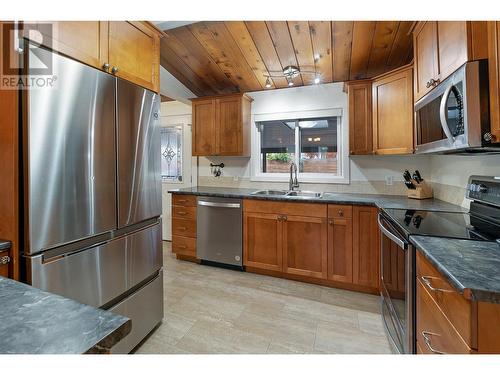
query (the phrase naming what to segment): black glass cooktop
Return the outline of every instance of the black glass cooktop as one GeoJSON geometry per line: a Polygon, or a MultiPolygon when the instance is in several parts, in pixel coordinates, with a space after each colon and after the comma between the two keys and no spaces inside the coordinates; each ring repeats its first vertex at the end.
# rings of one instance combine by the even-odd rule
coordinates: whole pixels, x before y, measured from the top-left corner
{"type": "Polygon", "coordinates": [[[401,209],[383,209],[386,213],[399,228],[407,235],[423,235],[466,239],[485,240],[492,241],[500,238],[500,226],[467,213],[425,211],[401,209]]]}

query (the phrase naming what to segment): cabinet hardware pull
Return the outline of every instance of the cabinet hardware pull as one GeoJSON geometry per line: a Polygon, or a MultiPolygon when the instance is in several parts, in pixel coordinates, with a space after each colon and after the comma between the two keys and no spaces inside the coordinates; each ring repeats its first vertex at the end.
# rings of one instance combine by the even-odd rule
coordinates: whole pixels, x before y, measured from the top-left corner
{"type": "Polygon", "coordinates": [[[188,247],[184,245],[178,245],[177,247],[180,249],[185,249],[188,247]]]}
{"type": "Polygon", "coordinates": [[[283,219],[284,218],[280,215],[278,215],[277,219],[278,221],[282,221],[283,219]]]}
{"type": "Polygon", "coordinates": [[[287,221],[287,217],[285,214],[283,217],[283,221],[287,221]]]}
{"type": "Polygon", "coordinates": [[[421,276],[421,279],[422,281],[431,291],[436,292],[443,292],[447,293],[450,292],[454,292],[451,290],[449,290],[438,288],[433,287],[430,279],[435,279],[439,280],[439,278],[428,276],[421,276]]]}
{"type": "Polygon", "coordinates": [[[177,229],[184,231],[188,228],[186,227],[180,227],[177,229]]]}
{"type": "Polygon", "coordinates": [[[176,214],[181,215],[186,215],[187,213],[188,212],[181,211],[176,214]]]}
{"type": "Polygon", "coordinates": [[[5,265],[11,262],[9,261],[11,260],[9,256],[2,256],[4,257],[0,257],[0,265],[5,265]]]}
{"type": "Polygon", "coordinates": [[[119,69],[117,68],[119,67],[113,66],[111,70],[111,71],[113,74],[117,73],[119,69]]]}
{"type": "Polygon", "coordinates": [[[338,215],[342,217],[344,215],[343,210],[339,209],[341,210],[338,210],[338,215]]]}
{"type": "Polygon", "coordinates": [[[104,63],[102,67],[104,69],[102,70],[109,71],[109,67],[110,67],[109,63],[104,63]]]}
{"type": "Polygon", "coordinates": [[[433,348],[431,344],[431,340],[430,336],[440,336],[440,335],[427,331],[422,331],[421,333],[424,339],[424,341],[427,347],[432,353],[437,354],[447,354],[433,348]]]}
{"type": "Polygon", "coordinates": [[[333,220],[329,220],[329,225],[333,226],[334,222],[333,224],[333,220]]]}
{"type": "Polygon", "coordinates": [[[181,200],[181,199],[177,201],[180,203],[185,203],[188,201],[185,199],[181,200]]]}

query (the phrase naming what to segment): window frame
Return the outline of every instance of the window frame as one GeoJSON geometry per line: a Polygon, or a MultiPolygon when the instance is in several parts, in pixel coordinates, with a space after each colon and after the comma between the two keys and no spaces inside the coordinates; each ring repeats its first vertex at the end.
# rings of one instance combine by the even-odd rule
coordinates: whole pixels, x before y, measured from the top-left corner
{"type": "MultiPolygon", "coordinates": [[[[265,173],[261,172],[261,139],[260,134],[257,128],[257,123],[275,120],[294,120],[299,119],[304,120],[325,117],[338,117],[340,121],[338,121],[337,148],[337,158],[338,162],[337,166],[339,171],[338,175],[333,175],[329,173],[310,173],[298,172],[298,176],[299,182],[310,183],[326,183],[349,184],[349,143],[346,119],[341,108],[331,108],[333,109],[290,112],[259,114],[253,115],[251,121],[252,126],[251,137],[251,181],[289,182],[289,173],[265,173]]],[[[300,147],[299,131],[295,130],[295,148],[300,147]]],[[[300,160],[300,153],[296,152],[295,159],[300,160]]]]}

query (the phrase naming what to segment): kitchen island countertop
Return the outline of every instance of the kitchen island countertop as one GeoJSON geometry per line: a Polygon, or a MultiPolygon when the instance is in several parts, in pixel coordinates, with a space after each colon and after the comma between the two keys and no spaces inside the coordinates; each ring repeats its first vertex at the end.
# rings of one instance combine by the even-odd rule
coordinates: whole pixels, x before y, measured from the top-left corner
{"type": "Polygon", "coordinates": [[[7,278],[0,277],[0,354],[71,354],[94,353],[108,353],[113,346],[131,331],[131,319],[62,297],[7,278]]]}
{"type": "Polygon", "coordinates": [[[466,298],[479,301],[500,303],[500,245],[495,242],[457,239],[426,236],[410,236],[411,241],[416,245],[419,252],[446,277],[452,286],[466,298]]]}

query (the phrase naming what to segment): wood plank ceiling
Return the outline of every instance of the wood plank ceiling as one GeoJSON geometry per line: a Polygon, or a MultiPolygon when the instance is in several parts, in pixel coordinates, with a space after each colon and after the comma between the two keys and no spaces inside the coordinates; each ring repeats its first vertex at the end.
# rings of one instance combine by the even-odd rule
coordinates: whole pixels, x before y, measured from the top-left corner
{"type": "MultiPolygon", "coordinates": [[[[339,82],[369,78],[398,67],[410,62],[412,57],[412,38],[410,33],[413,21],[233,21],[227,22],[218,21],[214,22],[200,22],[164,31],[166,35],[161,41],[161,65],[171,73],[197,96],[264,90],[267,74],[279,72],[288,65],[298,66],[302,71],[315,71],[321,76],[321,83],[339,82]]],[[[294,78],[294,86],[308,85],[313,84],[314,74],[302,74],[294,78]]],[[[272,78],[272,88],[282,88],[288,86],[285,78],[272,78]]]]}

